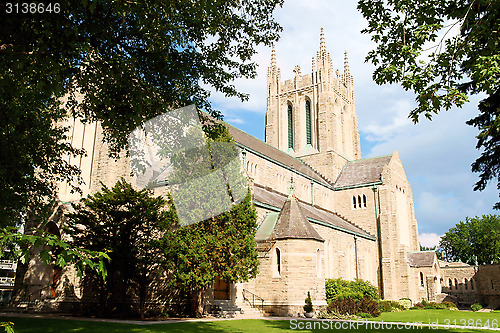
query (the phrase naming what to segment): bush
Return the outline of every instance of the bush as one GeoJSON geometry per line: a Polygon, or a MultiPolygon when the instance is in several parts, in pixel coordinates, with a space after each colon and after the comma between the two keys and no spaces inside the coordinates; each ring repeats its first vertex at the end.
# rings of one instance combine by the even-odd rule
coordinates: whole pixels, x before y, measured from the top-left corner
{"type": "Polygon", "coordinates": [[[337,299],[342,298],[353,298],[358,301],[365,297],[368,297],[375,300],[379,299],[378,289],[372,285],[368,282],[363,280],[357,279],[353,281],[347,281],[340,278],[338,279],[329,279],[325,280],[325,288],[326,296],[328,304],[337,299]]]}
{"type": "Polygon", "coordinates": [[[356,315],[345,314],[341,314],[336,312],[333,312],[321,311],[317,316],[318,319],[331,319],[348,320],[352,320],[360,318],[356,315]]]}
{"type": "Polygon", "coordinates": [[[447,301],[440,303],[443,304],[447,309],[452,310],[456,310],[458,309],[455,303],[454,303],[450,301],[447,301]]]}
{"type": "Polygon", "coordinates": [[[428,302],[424,300],[422,300],[422,302],[415,303],[415,305],[410,309],[440,309],[459,310],[453,302],[446,301],[441,303],[432,302],[428,302]]]}
{"type": "Polygon", "coordinates": [[[412,306],[412,301],[409,299],[403,298],[396,302],[405,310],[407,310],[411,308],[412,306]]]}
{"type": "Polygon", "coordinates": [[[428,302],[424,307],[424,309],[447,309],[446,305],[445,305],[441,303],[432,302],[428,302]]]}
{"type": "Polygon", "coordinates": [[[369,313],[372,317],[376,317],[380,315],[380,312],[377,301],[376,301],[366,296],[358,300],[353,297],[349,297],[339,298],[329,303],[327,310],[330,313],[349,314],[351,315],[361,313],[369,313]]]}
{"type": "Polygon", "coordinates": [[[405,310],[405,307],[398,302],[397,301],[389,300],[383,300],[378,302],[378,305],[380,312],[395,312],[403,310],[405,310]]]}
{"type": "Polygon", "coordinates": [[[361,312],[357,314],[358,317],[363,318],[373,318],[373,316],[369,313],[368,313],[361,312]]]}
{"type": "Polygon", "coordinates": [[[483,307],[482,305],[478,303],[475,303],[471,305],[471,310],[475,312],[480,310],[484,308],[483,307]]]}
{"type": "Polygon", "coordinates": [[[310,296],[310,292],[308,290],[307,297],[305,300],[305,306],[304,304],[303,308],[306,313],[310,313],[313,312],[313,308],[312,301],[310,296]]]}
{"type": "Polygon", "coordinates": [[[414,307],[411,309],[422,309],[426,306],[421,302],[417,302],[419,303],[415,303],[414,307]]]}

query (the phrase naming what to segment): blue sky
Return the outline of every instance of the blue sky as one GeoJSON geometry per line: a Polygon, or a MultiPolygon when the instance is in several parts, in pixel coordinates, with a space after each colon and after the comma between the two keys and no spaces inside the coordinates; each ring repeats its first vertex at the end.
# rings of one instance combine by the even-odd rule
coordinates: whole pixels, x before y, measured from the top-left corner
{"type": "MultiPolygon", "coordinates": [[[[484,192],[475,192],[471,190],[479,175],[470,172],[470,166],[479,155],[479,151],[475,149],[477,130],[464,123],[476,115],[479,98],[475,97],[465,107],[444,112],[434,117],[432,122],[423,119],[415,126],[408,118],[409,111],[414,108],[414,96],[396,85],[376,86],[371,77],[374,67],[364,62],[364,58],[373,45],[368,36],[359,33],[366,23],[356,8],[356,1],[320,0],[299,1],[287,0],[282,8],[277,10],[275,16],[283,28],[281,39],[276,45],[277,62],[283,80],[292,78],[294,65],[300,65],[303,73],[311,71],[311,60],[319,48],[320,27],[324,28],[327,49],[330,53],[335,68],[343,70],[344,49],[348,54],[350,69],[354,77],[355,95],[363,158],[389,154],[398,150],[412,188],[421,244],[429,246],[437,244],[439,237],[458,222],[469,216],[498,213],[491,208],[498,198],[495,184],[491,183],[484,192]]],[[[236,99],[229,99],[215,92],[211,99],[214,106],[223,112],[226,121],[260,139],[264,139],[266,103],[266,76],[271,57],[271,49],[261,47],[254,59],[259,65],[257,78],[250,80],[239,80],[234,83],[239,90],[250,94],[249,101],[243,103],[236,99]]]]}

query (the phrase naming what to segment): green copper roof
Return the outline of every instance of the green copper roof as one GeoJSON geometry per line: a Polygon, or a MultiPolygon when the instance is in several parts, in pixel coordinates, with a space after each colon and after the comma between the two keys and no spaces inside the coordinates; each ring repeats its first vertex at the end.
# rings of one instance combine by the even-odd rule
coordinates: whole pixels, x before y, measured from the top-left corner
{"type": "Polygon", "coordinates": [[[263,221],[260,225],[257,231],[256,230],[255,239],[256,241],[260,241],[269,239],[273,231],[277,221],[279,214],[280,213],[268,213],[265,217],[263,221]]]}

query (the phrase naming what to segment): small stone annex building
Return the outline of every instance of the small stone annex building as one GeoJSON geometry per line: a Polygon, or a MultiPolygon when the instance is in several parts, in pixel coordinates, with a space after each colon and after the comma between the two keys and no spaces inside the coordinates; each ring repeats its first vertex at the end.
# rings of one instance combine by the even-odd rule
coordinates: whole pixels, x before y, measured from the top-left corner
{"type": "MultiPolygon", "coordinates": [[[[295,66],[293,79],[282,81],[274,49],[267,77],[267,103],[265,143],[232,126],[228,126],[237,146],[241,148],[241,159],[247,174],[258,216],[258,227],[256,238],[260,261],[259,273],[256,278],[244,283],[227,283],[217,280],[212,291],[208,293],[207,303],[213,303],[219,299],[241,304],[248,300],[254,300],[272,314],[297,315],[301,310],[309,290],[315,308],[325,305],[325,278],[364,279],[378,287],[383,299],[411,298],[414,302],[423,299],[433,300],[444,290],[453,274],[451,269],[442,266],[425,252],[419,252],[418,231],[411,188],[398,153],[372,158],[361,159],[360,142],[355,105],[353,80],[346,55],[342,74],[334,68],[321,30],[320,46],[309,73],[303,75],[299,66],[295,66]],[[425,257],[422,264],[418,259],[421,254],[425,257]]],[[[99,181],[111,187],[122,177],[130,181],[130,166],[125,156],[117,161],[108,158],[107,146],[102,144],[102,130],[98,124],[84,124],[73,118],[68,124],[72,132],[72,144],[78,148],[85,148],[88,155],[69,162],[80,165],[85,183],[82,187],[83,196],[100,190],[99,181]]],[[[64,295],[68,289],[74,289],[71,293],[76,301],[81,295],[78,281],[71,272],[54,272],[49,269],[43,273],[34,261],[25,279],[32,293],[49,286],[52,296],[64,295]]],[[[69,192],[67,185],[61,184],[59,198],[64,203],[79,200],[80,196],[69,192]]]]}

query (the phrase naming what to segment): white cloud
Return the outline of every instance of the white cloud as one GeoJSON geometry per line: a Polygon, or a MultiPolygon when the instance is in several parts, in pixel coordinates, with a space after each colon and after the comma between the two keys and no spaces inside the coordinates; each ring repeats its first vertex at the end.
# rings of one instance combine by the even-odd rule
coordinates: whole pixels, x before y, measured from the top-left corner
{"type": "Polygon", "coordinates": [[[420,245],[427,247],[433,247],[439,245],[439,242],[442,235],[439,235],[435,233],[424,233],[419,235],[419,239],[420,245]]]}
{"type": "Polygon", "coordinates": [[[245,121],[239,118],[225,118],[227,119],[223,119],[227,122],[231,124],[244,124],[245,122],[245,121]]]}

